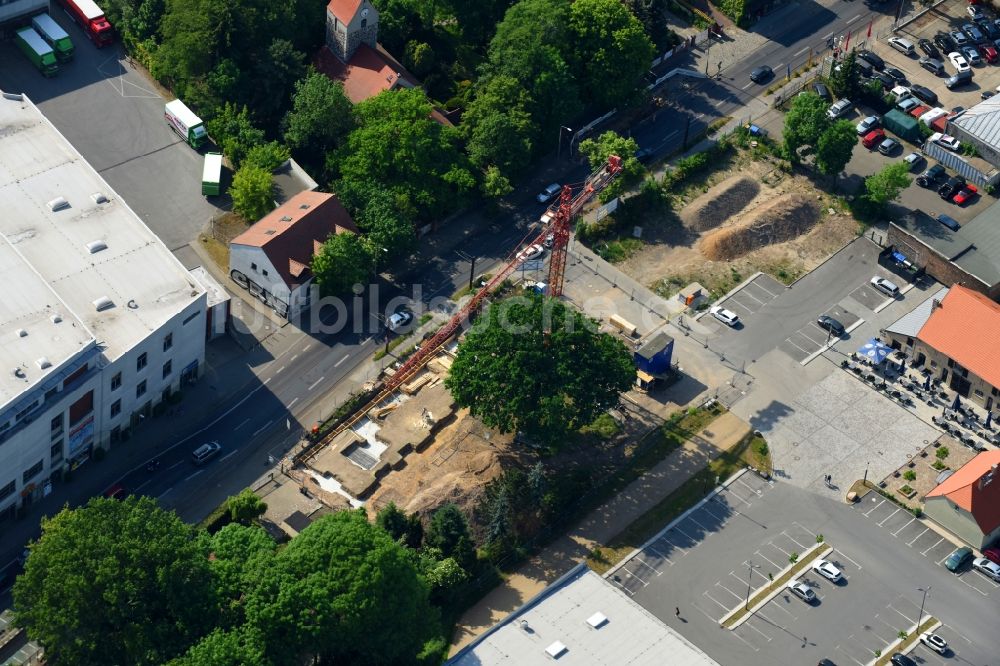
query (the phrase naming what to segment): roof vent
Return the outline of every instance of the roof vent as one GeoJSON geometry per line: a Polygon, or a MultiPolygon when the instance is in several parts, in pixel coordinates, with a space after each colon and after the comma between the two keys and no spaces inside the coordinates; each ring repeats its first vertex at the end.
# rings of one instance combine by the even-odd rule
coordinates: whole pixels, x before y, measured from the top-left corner
{"type": "Polygon", "coordinates": [[[103,296],[93,301],[93,305],[98,312],[114,307],[114,303],[109,297],[103,296]]]}
{"type": "Polygon", "coordinates": [[[554,659],[557,659],[566,653],[568,649],[561,641],[555,641],[546,648],[545,652],[554,659]]]}
{"type": "Polygon", "coordinates": [[[302,210],[306,210],[310,208],[310,204],[300,204],[299,209],[302,210]]]}
{"type": "Polygon", "coordinates": [[[105,241],[101,240],[95,240],[87,243],[87,248],[90,254],[94,254],[103,250],[107,249],[107,245],[105,241]]]}
{"type": "Polygon", "coordinates": [[[527,633],[533,633],[533,630],[527,620],[522,619],[519,623],[520,628],[527,633]]]}
{"type": "Polygon", "coordinates": [[[596,629],[604,625],[608,622],[608,618],[601,612],[597,612],[587,619],[587,623],[592,627],[596,629]]]}
{"type": "Polygon", "coordinates": [[[276,230],[274,229],[269,229],[265,231],[265,235],[272,235],[276,234],[276,230]]]}
{"type": "Polygon", "coordinates": [[[127,303],[127,307],[130,309],[135,309],[139,308],[137,303],[134,299],[130,299],[127,303]]]}
{"type": "Polygon", "coordinates": [[[286,222],[291,222],[293,218],[290,216],[285,215],[287,216],[282,216],[279,221],[286,222]]]}
{"type": "Polygon", "coordinates": [[[26,375],[24,371],[19,367],[15,367],[12,372],[13,375],[18,378],[22,379],[26,377],[26,375]]]}
{"type": "Polygon", "coordinates": [[[49,319],[53,322],[51,323],[57,324],[62,322],[62,318],[61,314],[57,313],[54,313],[49,319]]]}
{"type": "Polygon", "coordinates": [[[36,360],[36,365],[41,369],[45,369],[50,368],[52,364],[47,358],[43,356],[36,360]]]}
{"type": "Polygon", "coordinates": [[[69,203],[65,198],[60,196],[46,203],[51,212],[55,212],[69,207],[69,203]]]}
{"type": "Polygon", "coordinates": [[[101,204],[106,203],[110,200],[102,193],[98,192],[90,195],[90,197],[95,204],[101,204]]]}
{"type": "Polygon", "coordinates": [[[25,337],[29,334],[28,333],[24,328],[19,328],[18,330],[17,328],[17,333],[18,337],[25,337]]]}

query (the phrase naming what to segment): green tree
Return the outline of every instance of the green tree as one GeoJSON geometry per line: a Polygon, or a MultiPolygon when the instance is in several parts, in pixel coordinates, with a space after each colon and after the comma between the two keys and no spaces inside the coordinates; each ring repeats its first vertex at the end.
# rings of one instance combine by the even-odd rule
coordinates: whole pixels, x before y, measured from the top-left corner
{"type": "Polygon", "coordinates": [[[719,6],[723,13],[731,18],[737,26],[745,28],[748,24],[748,17],[746,13],[746,0],[723,0],[719,6]]]}
{"type": "Polygon", "coordinates": [[[284,121],[284,139],[304,165],[314,169],[322,167],[326,154],[339,146],[351,127],[352,102],[345,95],[343,85],[316,71],[312,71],[303,79],[295,83],[292,106],[284,121]]]}
{"type": "Polygon", "coordinates": [[[365,205],[356,218],[357,225],[366,235],[366,240],[377,267],[386,265],[396,260],[407,256],[416,249],[416,232],[412,221],[398,204],[393,193],[381,188],[373,187],[368,193],[365,205]]]}
{"type": "Polygon", "coordinates": [[[642,78],[650,68],[654,53],[653,45],[645,33],[642,25],[620,0],[574,0],[569,11],[570,42],[572,47],[568,60],[572,63],[585,98],[602,108],[612,108],[633,97],[642,78]]]}
{"type": "Polygon", "coordinates": [[[247,165],[237,170],[235,174],[229,191],[233,202],[233,210],[249,222],[254,222],[262,218],[275,207],[274,203],[273,186],[270,172],[257,166],[247,165]]]}
{"type": "Polygon", "coordinates": [[[416,569],[413,556],[384,531],[368,522],[363,511],[343,511],[318,518],[279,552],[270,568],[262,572],[260,585],[248,595],[247,612],[250,625],[262,631],[270,660],[278,664],[327,663],[364,665],[413,663],[427,642],[439,635],[438,618],[428,600],[429,588],[416,569]]]}
{"type": "Polygon", "coordinates": [[[261,124],[267,128],[280,122],[290,102],[298,81],[306,75],[306,58],[304,54],[296,50],[291,41],[286,39],[274,39],[270,43],[264,56],[255,64],[253,76],[254,85],[250,87],[253,91],[250,103],[261,124]]]}
{"type": "Polygon", "coordinates": [[[153,498],[131,496],[122,501],[93,498],[84,508],[64,509],[50,519],[42,518],[42,536],[33,545],[23,573],[16,581],[13,592],[16,622],[45,648],[47,663],[80,666],[104,664],[162,664],[183,651],[215,625],[217,602],[205,541],[174,514],[161,510],[153,498]]]}
{"type": "Polygon", "coordinates": [[[423,527],[417,514],[407,515],[405,511],[398,508],[392,501],[377,513],[376,524],[390,535],[396,541],[411,548],[416,549],[420,547],[423,539],[423,527]]]}
{"type": "Polygon", "coordinates": [[[483,191],[486,196],[493,198],[499,198],[505,196],[513,191],[513,186],[508,177],[503,174],[499,168],[494,165],[490,165],[486,170],[484,174],[483,185],[483,191]]]}
{"type": "Polygon", "coordinates": [[[850,160],[857,141],[856,129],[850,121],[842,120],[836,122],[823,132],[818,141],[816,156],[816,164],[821,173],[832,176],[840,174],[850,160]]]}
{"type": "Polygon", "coordinates": [[[623,137],[613,131],[606,131],[595,139],[586,139],[579,144],[579,152],[587,157],[592,170],[596,170],[607,164],[608,156],[616,155],[622,158],[622,169],[618,177],[608,185],[601,194],[601,200],[607,201],[617,197],[629,188],[640,182],[646,172],[644,167],[635,156],[638,149],[638,145],[635,139],[623,137]]]}
{"type": "Polygon", "coordinates": [[[290,154],[287,148],[276,141],[272,141],[267,143],[253,146],[248,152],[243,163],[244,166],[256,166],[272,174],[282,163],[289,159],[290,154]]]}
{"type": "Polygon", "coordinates": [[[238,523],[230,523],[211,536],[211,564],[220,602],[220,612],[215,625],[225,629],[243,625],[246,621],[244,603],[246,593],[257,585],[261,570],[269,567],[277,549],[276,543],[264,529],[256,525],[242,525],[238,523]]]}
{"type": "Polygon", "coordinates": [[[374,263],[369,247],[361,237],[349,232],[331,235],[324,243],[320,251],[313,257],[311,269],[323,295],[341,295],[347,293],[356,284],[365,284],[374,271],[374,263]]]}
{"type": "Polygon", "coordinates": [[[669,25],[665,19],[665,15],[669,8],[669,0],[623,0],[624,3],[637,18],[643,26],[645,32],[653,43],[657,53],[661,54],[680,42],[680,38],[670,30],[669,25]]]}
{"type": "Polygon", "coordinates": [[[216,629],[189,649],[185,655],[169,662],[167,666],[263,666],[269,662],[265,655],[264,639],[260,632],[250,627],[242,626],[230,630],[216,629]]]}
{"type": "Polygon", "coordinates": [[[426,531],[424,538],[424,546],[439,550],[443,558],[453,557],[464,569],[469,569],[474,562],[475,555],[468,523],[465,516],[459,508],[452,502],[444,505],[433,514],[426,531]]]}
{"type": "Polygon", "coordinates": [[[423,91],[418,88],[386,91],[364,101],[354,107],[355,128],[348,134],[345,146],[328,158],[328,167],[339,176],[334,188],[338,193],[368,186],[373,180],[415,209],[419,220],[432,220],[455,210],[467,201],[476,184],[467,159],[460,149],[458,130],[443,126],[430,118],[432,108],[423,91]]]}
{"type": "Polygon", "coordinates": [[[233,165],[237,168],[241,165],[243,160],[252,148],[265,142],[265,133],[253,125],[247,107],[238,108],[234,105],[227,103],[222,109],[219,114],[207,122],[208,132],[220,147],[233,165]]]}
{"type": "Polygon", "coordinates": [[[514,77],[499,74],[482,86],[463,115],[461,128],[467,139],[467,149],[471,162],[482,170],[494,165],[507,177],[518,177],[530,165],[533,145],[539,131],[528,110],[531,103],[531,96],[514,77]]]}
{"type": "Polygon", "coordinates": [[[245,488],[239,494],[230,497],[225,501],[232,520],[245,525],[249,524],[267,510],[267,504],[255,493],[250,488],[245,488]]]}
{"type": "Polygon", "coordinates": [[[611,336],[597,331],[596,323],[559,300],[536,297],[513,297],[491,306],[482,316],[460,345],[446,384],[458,404],[468,408],[487,425],[503,432],[519,430],[547,442],[555,442],[567,432],[592,422],[599,414],[617,403],[621,392],[630,388],[636,376],[631,355],[622,343],[611,336]]]}
{"type": "Polygon", "coordinates": [[[899,162],[888,165],[875,174],[868,176],[865,180],[865,186],[868,198],[875,204],[881,207],[896,199],[902,190],[909,186],[912,181],[909,175],[909,165],[903,162],[899,162]]]}
{"type": "Polygon", "coordinates": [[[783,132],[785,154],[788,159],[797,162],[799,158],[798,151],[802,146],[816,147],[820,137],[825,130],[830,127],[830,121],[826,114],[828,106],[824,100],[812,92],[803,92],[793,98],[789,109],[785,117],[785,124],[783,132]]]}
{"type": "Polygon", "coordinates": [[[417,77],[422,78],[428,75],[434,68],[435,64],[435,56],[432,48],[428,43],[417,41],[411,41],[406,44],[406,48],[403,57],[404,65],[417,77]]]}
{"type": "Polygon", "coordinates": [[[857,100],[861,92],[861,83],[857,66],[855,50],[850,50],[834,68],[829,78],[830,87],[838,97],[857,100]]]}
{"type": "Polygon", "coordinates": [[[391,53],[399,54],[404,52],[405,45],[411,40],[413,36],[424,32],[430,26],[425,21],[418,10],[419,0],[373,0],[373,4],[379,12],[379,28],[378,41],[391,53]]]}

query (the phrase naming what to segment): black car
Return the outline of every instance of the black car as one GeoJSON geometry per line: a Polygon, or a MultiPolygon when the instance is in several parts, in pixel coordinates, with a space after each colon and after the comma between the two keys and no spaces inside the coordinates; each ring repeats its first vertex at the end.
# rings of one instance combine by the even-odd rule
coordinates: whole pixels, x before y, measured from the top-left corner
{"type": "Polygon", "coordinates": [[[991,19],[982,19],[975,22],[977,26],[990,39],[997,39],[1000,35],[1000,29],[991,19]]]}
{"type": "Polygon", "coordinates": [[[939,32],[934,36],[934,44],[944,53],[950,53],[957,50],[957,44],[947,33],[939,32]]]}
{"type": "Polygon", "coordinates": [[[880,71],[885,68],[885,63],[883,59],[871,51],[865,50],[857,51],[857,58],[865,61],[871,64],[875,69],[880,71]]]}
{"type": "Polygon", "coordinates": [[[925,103],[934,106],[938,105],[938,97],[932,90],[920,85],[913,85],[910,89],[913,96],[925,103]]]}
{"type": "Polygon", "coordinates": [[[653,151],[648,148],[641,148],[636,151],[635,156],[637,160],[641,163],[645,164],[649,162],[653,157],[653,151]]]}
{"type": "Polygon", "coordinates": [[[817,320],[817,325],[821,328],[837,336],[841,336],[844,334],[845,330],[844,326],[836,319],[827,315],[822,315],[817,320]]]}
{"type": "Polygon", "coordinates": [[[817,82],[818,83],[814,83],[812,87],[814,92],[822,99],[828,102],[832,102],[832,96],[825,84],[817,82]]]}
{"type": "Polygon", "coordinates": [[[941,164],[935,164],[924,173],[917,177],[917,184],[926,188],[930,188],[946,176],[946,170],[941,164]]]}
{"type": "Polygon", "coordinates": [[[906,75],[902,71],[894,67],[886,67],[883,72],[889,76],[900,84],[907,82],[906,75]]]}
{"type": "Polygon", "coordinates": [[[773,71],[770,66],[763,65],[765,66],[759,66],[753,69],[750,75],[751,80],[756,83],[762,83],[773,78],[773,71]]]}
{"type": "Polygon", "coordinates": [[[896,80],[884,72],[874,72],[870,79],[880,81],[884,89],[890,90],[899,84],[897,84],[896,80]]]}
{"type": "Polygon", "coordinates": [[[981,99],[985,100],[990,98],[997,94],[993,91],[987,90],[981,93],[981,99]]]}
{"type": "Polygon", "coordinates": [[[940,53],[933,43],[925,38],[918,41],[918,46],[922,52],[929,57],[937,59],[941,59],[940,53]]]}
{"type": "Polygon", "coordinates": [[[908,656],[902,653],[895,653],[891,656],[890,661],[893,666],[917,666],[917,662],[908,656]]]}
{"type": "Polygon", "coordinates": [[[945,214],[939,214],[936,219],[942,224],[953,231],[957,231],[960,229],[960,225],[957,220],[945,214]]]}
{"type": "Polygon", "coordinates": [[[966,185],[966,180],[960,176],[953,176],[946,181],[939,187],[937,191],[940,197],[945,200],[949,200],[956,192],[966,185]]]}

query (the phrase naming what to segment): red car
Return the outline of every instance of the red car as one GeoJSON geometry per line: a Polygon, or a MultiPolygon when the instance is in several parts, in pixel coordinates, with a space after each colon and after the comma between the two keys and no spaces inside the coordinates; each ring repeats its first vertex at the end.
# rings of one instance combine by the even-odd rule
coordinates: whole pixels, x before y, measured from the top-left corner
{"type": "Polygon", "coordinates": [[[961,206],[968,202],[977,195],[978,191],[974,185],[970,184],[965,184],[957,193],[953,195],[952,201],[956,204],[961,206]]]}
{"type": "Polygon", "coordinates": [[[998,59],[998,55],[997,51],[994,47],[986,45],[979,46],[979,50],[982,56],[987,62],[991,63],[995,63],[998,59]]]}
{"type": "Polygon", "coordinates": [[[875,129],[864,136],[862,142],[865,148],[869,149],[873,149],[885,140],[885,132],[881,129],[875,129]]]}
{"type": "Polygon", "coordinates": [[[992,561],[1000,565],[1000,546],[994,546],[983,550],[983,556],[992,561]]]}
{"type": "Polygon", "coordinates": [[[112,486],[105,491],[104,490],[103,496],[110,499],[122,500],[126,497],[127,493],[124,487],[120,483],[112,486]]]}

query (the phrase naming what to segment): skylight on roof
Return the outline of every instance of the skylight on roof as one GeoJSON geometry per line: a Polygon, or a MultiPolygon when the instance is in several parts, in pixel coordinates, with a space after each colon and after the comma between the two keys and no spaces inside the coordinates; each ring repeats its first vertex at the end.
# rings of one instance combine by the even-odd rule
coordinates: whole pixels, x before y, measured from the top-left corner
{"type": "Polygon", "coordinates": [[[592,627],[596,629],[602,626],[608,622],[608,618],[604,614],[600,612],[595,612],[592,616],[588,618],[587,623],[592,627]]]}
{"type": "Polygon", "coordinates": [[[568,648],[560,641],[555,641],[546,648],[545,652],[554,659],[557,659],[567,652],[568,648]]]}

